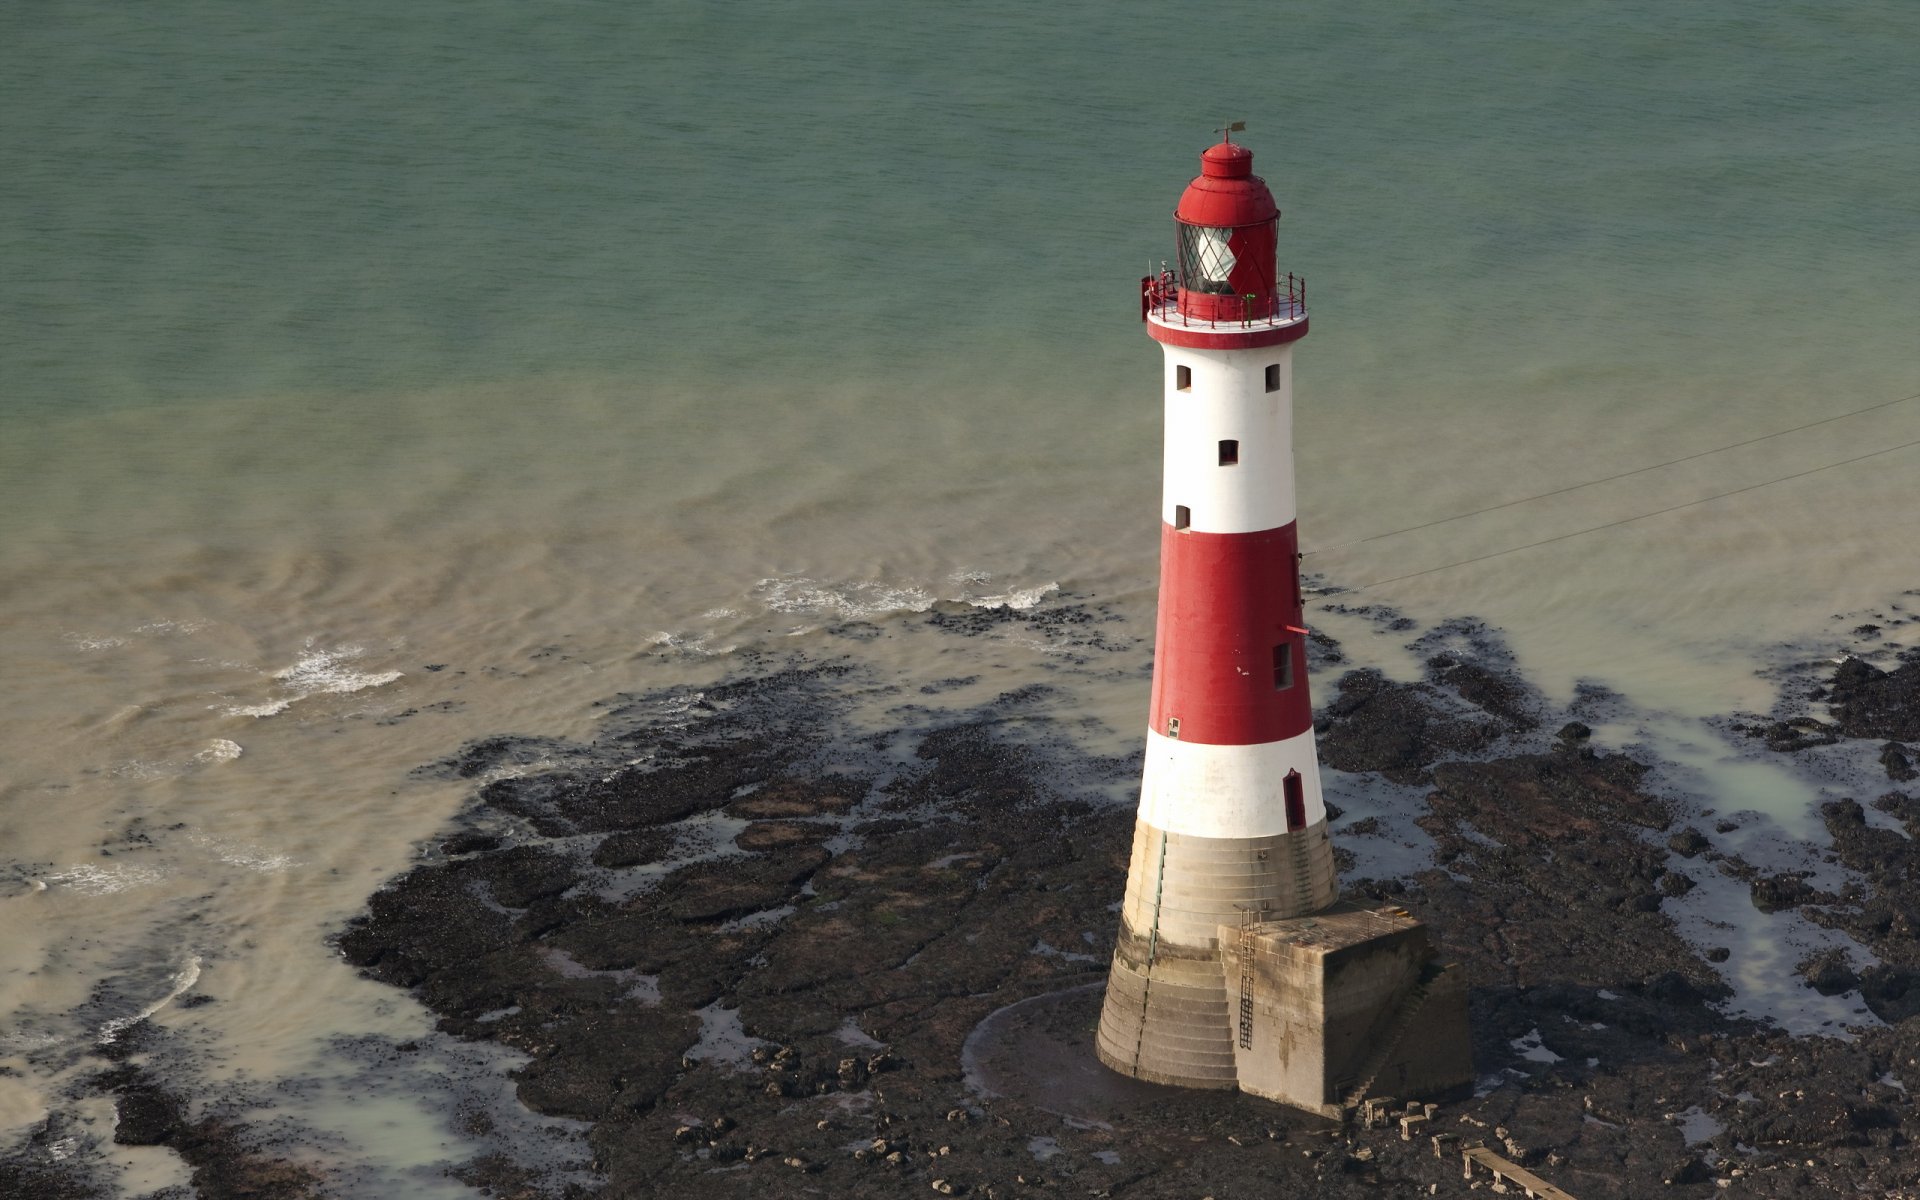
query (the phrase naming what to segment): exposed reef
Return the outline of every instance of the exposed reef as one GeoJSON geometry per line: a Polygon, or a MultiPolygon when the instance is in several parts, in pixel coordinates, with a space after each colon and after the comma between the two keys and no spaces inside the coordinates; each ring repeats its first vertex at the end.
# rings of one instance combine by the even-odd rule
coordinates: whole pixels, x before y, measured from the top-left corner
{"type": "MultiPolygon", "coordinates": [[[[948,687],[889,682],[850,662],[761,664],[699,693],[622,698],[591,743],[500,736],[471,744],[431,770],[476,781],[462,822],[373,898],[337,944],[355,968],[418,996],[446,1034],[518,1050],[517,1096],[532,1111],[581,1122],[586,1177],[550,1173],[507,1139],[454,1174],[497,1195],[533,1199],[768,1195],[1388,1196],[1465,1193],[1457,1154],[1435,1155],[1429,1133],[1481,1140],[1586,1200],[1677,1194],[1912,1194],[1920,1168],[1899,1150],[1920,1128],[1907,1088],[1920,1073],[1920,908],[1913,903],[1920,800],[1899,791],[1829,800],[1820,811],[1831,862],[1786,872],[1751,864],[1734,850],[1736,822],[1662,786],[1645,750],[1595,745],[1596,689],[1559,711],[1518,675],[1489,630],[1456,621],[1414,641],[1425,675],[1403,682],[1366,668],[1320,682],[1323,757],[1373,809],[1336,814],[1335,842],[1354,863],[1372,840],[1415,828],[1431,841],[1431,859],[1406,872],[1347,872],[1347,893],[1409,905],[1467,972],[1478,1086],[1405,1141],[1397,1128],[1346,1130],[1246,1096],[1152,1088],[1093,1070],[1090,1044],[1133,822],[1123,796],[1136,764],[1086,755],[1067,734],[1059,692],[1032,686],[967,709],[930,707],[948,687]],[[1675,912],[1705,885],[1727,888],[1753,921],[1796,915],[1841,940],[1799,965],[1804,994],[1854,1003],[1855,1024],[1805,1038],[1733,1012],[1740,954],[1687,934],[1675,912]],[[855,721],[846,696],[892,690],[903,730],[855,721]]],[[[1790,754],[1872,752],[1920,725],[1911,658],[1892,671],[1841,666],[1827,686],[1833,716],[1805,747],[1765,733],[1803,715],[1757,721],[1757,741],[1790,754]]],[[[127,1135],[190,1150],[201,1130],[153,1080],[108,1075],[127,1135]]],[[[948,635],[973,636],[1036,615],[933,612],[922,619],[948,635]]],[[[1098,619],[1057,615],[1045,626],[1097,655],[1098,619]]],[[[1323,633],[1314,642],[1318,668],[1342,661],[1342,649],[1323,633]]],[[[41,1160],[17,1155],[0,1173],[4,1188],[41,1160]]]]}

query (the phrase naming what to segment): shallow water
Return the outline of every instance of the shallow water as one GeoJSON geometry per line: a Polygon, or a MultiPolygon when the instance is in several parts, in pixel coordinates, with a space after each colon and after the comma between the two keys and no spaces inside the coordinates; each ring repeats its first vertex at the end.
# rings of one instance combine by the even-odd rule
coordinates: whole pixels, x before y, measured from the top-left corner
{"type": "MultiPolygon", "coordinates": [[[[200,1053],[181,1073],[242,1088],[324,1078],[338,1036],[411,1039],[428,1025],[411,1001],[353,977],[323,941],[457,809],[464,789],[411,774],[472,736],[587,733],[607,696],[697,685],[758,652],[848,653],[821,627],[861,619],[880,630],[853,652],[906,681],[978,676],[955,704],[1048,677],[1066,685],[1052,703],[1101,754],[1129,751],[1144,707],[1155,566],[1158,353],[1134,326],[1133,280],[1169,249],[1167,214],[1215,120],[1240,119],[1284,210],[1283,265],[1313,280],[1315,331],[1298,354],[1302,537],[1324,582],[1358,591],[1425,622],[1472,612],[1504,630],[1527,673],[1563,702],[1583,679],[1618,689],[1673,742],[1702,738],[1699,716],[1772,704],[1783,642],[1832,654],[1869,612],[1917,608],[1910,450],[1450,570],[1416,573],[1920,440],[1920,402],[1407,535],[1361,539],[1920,393],[1909,329],[1920,260],[1920,145],[1903,83],[1920,16],[1910,7],[1621,6],[1545,13],[1489,2],[1377,21],[1310,4],[1223,24],[1144,4],[1075,16],[998,3],[915,13],[844,1],[802,10],[765,4],[283,8],[77,4],[0,13],[0,228],[0,676],[12,684],[0,750],[0,1065],[0,1127],[20,1131],[57,1109],[88,1044],[169,994],[193,962],[207,1006],[154,1011],[200,1053]],[[916,614],[939,602],[1041,604],[1058,588],[1123,618],[1100,665],[1024,627],[970,640],[916,635],[916,614]]],[[[427,1165],[470,1155],[441,1106],[374,1083],[283,1088],[264,1108],[308,1131],[315,1155],[366,1170],[356,1195],[426,1195],[427,1165]]],[[[1695,794],[1805,830],[1795,784],[1697,741],[1695,794]]],[[[1322,615],[1353,657],[1405,675],[1418,661],[1362,619],[1322,615]]],[[[171,1177],[159,1152],[117,1150],[129,1196],[171,1177]]]]}

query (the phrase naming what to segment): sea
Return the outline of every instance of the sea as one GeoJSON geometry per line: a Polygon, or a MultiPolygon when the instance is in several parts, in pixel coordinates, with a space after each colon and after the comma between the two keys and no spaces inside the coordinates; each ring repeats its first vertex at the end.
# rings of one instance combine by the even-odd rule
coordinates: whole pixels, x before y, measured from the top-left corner
{"type": "Polygon", "coordinates": [[[1097,752],[1126,754],[1143,726],[1158,561],[1159,351],[1138,325],[1137,280],[1173,254],[1172,206],[1218,129],[1236,121],[1283,210],[1280,267],[1308,278],[1313,333],[1296,348],[1298,493],[1315,621],[1350,658],[1312,681],[1322,699],[1355,664],[1417,677],[1408,635],[1352,610],[1485,622],[1553,704],[1604,688],[1633,713],[1596,737],[1666,759],[1668,785],[1796,839],[1816,829],[1821,785],[1742,750],[1715,718],[1776,706],[1784,666],[1854,652],[1889,661],[1920,589],[1920,133],[1911,93],[1920,8],[1906,2],[1077,4],[540,0],[532,3],[18,0],[0,7],[0,1115],[0,1151],[91,1157],[120,1197],[150,1196],[187,1177],[170,1151],[113,1145],[111,1102],[85,1092],[98,1050],[143,1016],[195,1051],[167,1068],[190,1092],[250,1096],[247,1119],[377,1199],[475,1195],[443,1171],[481,1151],[419,1074],[371,1071],[341,1047],[427,1036],[430,1014],[344,965],[327,939],[452,823],[473,785],[417,769],[492,733],[590,738],[610,696],[681,694],[765,662],[849,657],[881,679],[972,678],[974,698],[1051,680],[1050,708],[1097,752]],[[925,636],[928,612],[1076,604],[1118,619],[1116,669],[1061,672],[1065,648],[1019,624],[972,640],[925,636]]]}

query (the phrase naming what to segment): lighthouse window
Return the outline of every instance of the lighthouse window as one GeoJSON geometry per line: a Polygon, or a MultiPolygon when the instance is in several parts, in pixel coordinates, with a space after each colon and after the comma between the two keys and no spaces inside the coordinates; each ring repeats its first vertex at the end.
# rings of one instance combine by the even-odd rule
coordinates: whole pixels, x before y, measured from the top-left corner
{"type": "Polygon", "coordinates": [[[1218,444],[1218,463],[1222,466],[1236,465],[1239,460],[1239,443],[1237,439],[1221,439],[1218,444]]]}
{"type": "Polygon", "coordinates": [[[1289,833],[1305,828],[1306,818],[1303,780],[1298,770],[1290,770],[1283,781],[1283,792],[1285,812],[1289,833]]]}
{"type": "Polygon", "coordinates": [[[1183,285],[1190,290],[1218,294],[1232,294],[1233,288],[1230,279],[1237,260],[1230,246],[1233,229],[1225,227],[1210,227],[1180,224],[1182,265],[1184,269],[1183,285]]]}
{"type": "Polygon", "coordinates": [[[1176,368],[1176,390],[1191,391],[1191,367],[1179,364],[1176,368]]]}
{"type": "Polygon", "coordinates": [[[1273,662],[1274,684],[1276,690],[1286,690],[1292,688],[1294,681],[1293,658],[1292,648],[1294,644],[1290,641],[1273,646],[1273,662]]]}
{"type": "Polygon", "coordinates": [[[1265,369],[1265,391],[1271,393],[1281,389],[1281,365],[1276,363],[1268,365],[1265,369]]]}
{"type": "Polygon", "coordinates": [[[1175,507],[1174,526],[1175,530],[1184,530],[1189,528],[1191,523],[1191,514],[1189,506],[1179,505],[1175,507]]]}

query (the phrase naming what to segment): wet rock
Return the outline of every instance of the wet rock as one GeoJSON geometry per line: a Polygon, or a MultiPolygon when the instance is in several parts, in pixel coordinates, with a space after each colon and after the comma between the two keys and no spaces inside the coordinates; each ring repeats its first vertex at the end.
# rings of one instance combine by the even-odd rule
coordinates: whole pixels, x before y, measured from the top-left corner
{"type": "Polygon", "coordinates": [[[1920,970],[1910,966],[1876,965],[1859,972],[1859,987],[1862,997],[1874,1015],[1890,1024],[1896,1024],[1920,1014],[1920,970]]]}
{"type": "Polygon", "coordinates": [[[648,828],[609,834],[599,842],[592,853],[591,860],[597,866],[616,869],[662,861],[677,840],[671,830],[660,828],[648,828]]]}
{"type": "Polygon", "coordinates": [[[869,785],[864,779],[844,779],[810,780],[787,778],[773,781],[750,794],[730,803],[726,809],[727,815],[752,820],[769,820],[823,816],[847,812],[869,785]]]}
{"type": "Polygon", "coordinates": [[[1833,728],[1807,718],[1799,718],[1792,721],[1775,722],[1765,727],[1762,734],[1768,748],[1777,752],[1790,753],[1815,747],[1834,744],[1840,740],[1840,733],[1833,728]]]}
{"type": "Polygon", "coordinates": [[[1814,898],[1815,892],[1801,874],[1789,872],[1755,879],[1750,888],[1752,903],[1760,912],[1769,914],[1798,906],[1814,898]]]}
{"type": "Polygon", "coordinates": [[[1909,742],[1920,739],[1920,652],[1911,649],[1901,654],[1897,668],[1887,672],[1851,656],[1837,667],[1830,683],[1829,708],[1840,731],[1848,737],[1909,742]]]}
{"type": "Polygon", "coordinates": [[[501,844],[501,839],[497,836],[475,832],[466,832],[445,840],[441,847],[443,853],[451,856],[467,854],[497,849],[501,844]]]}
{"type": "Polygon", "coordinates": [[[467,875],[482,882],[494,901],[507,908],[526,908],[536,900],[563,892],[579,879],[578,869],[571,859],[560,853],[534,846],[518,846],[482,859],[470,860],[475,864],[467,875]]]}
{"type": "Polygon", "coordinates": [[[179,1099],[135,1076],[117,1088],[115,1094],[116,1120],[113,1139],[117,1144],[143,1146],[165,1145],[180,1136],[186,1124],[184,1108],[179,1099]]]}
{"type": "Polygon", "coordinates": [[[1712,1169],[1698,1156],[1688,1156],[1667,1169],[1664,1173],[1663,1182],[1670,1185],[1681,1186],[1703,1183],[1713,1179],[1712,1169]]]}
{"type": "Polygon", "coordinates": [[[1858,986],[1859,980],[1852,968],[1844,951],[1836,948],[1811,956],[1799,964],[1796,971],[1816,991],[1823,995],[1832,996],[1849,991],[1858,986]]]}
{"type": "Polygon", "coordinates": [[[692,922],[715,921],[748,914],[780,905],[797,892],[802,884],[832,857],[825,849],[808,845],[744,860],[720,860],[688,866],[669,875],[658,890],[659,909],[678,920],[692,922]]]}
{"type": "Polygon", "coordinates": [[[1563,726],[1556,734],[1560,739],[1571,742],[1580,742],[1588,740],[1592,735],[1592,729],[1584,723],[1579,721],[1572,721],[1563,726]]]}
{"type": "Polygon", "coordinates": [[[837,827],[823,822],[791,821],[758,821],[749,825],[736,836],[735,843],[739,848],[752,851],[777,849],[817,843],[832,835],[837,827]]]}
{"type": "Polygon", "coordinates": [[[1532,688],[1514,674],[1494,670],[1480,663],[1461,659],[1451,654],[1440,654],[1427,660],[1428,677],[1435,683],[1451,691],[1470,704],[1497,718],[1508,731],[1523,732],[1535,728],[1539,722],[1536,716],[1537,698],[1532,688]]]}
{"type": "Polygon", "coordinates": [[[1370,668],[1349,673],[1339,681],[1337,695],[1327,703],[1317,738],[1322,762],[1336,769],[1353,772],[1379,772],[1395,782],[1412,782],[1422,777],[1422,769],[1449,754],[1471,754],[1488,747],[1500,734],[1499,726],[1488,720],[1472,721],[1454,713],[1438,690],[1427,684],[1402,684],[1387,679],[1380,671],[1370,668]]]}
{"type": "Polygon", "coordinates": [[[1897,742],[1888,742],[1882,748],[1879,759],[1890,779],[1896,782],[1905,782],[1920,778],[1920,770],[1915,769],[1909,748],[1897,742]]]}
{"type": "Polygon", "coordinates": [[[1684,857],[1692,858],[1709,848],[1710,844],[1707,838],[1696,829],[1688,827],[1672,835],[1668,840],[1668,847],[1684,857]]]}

